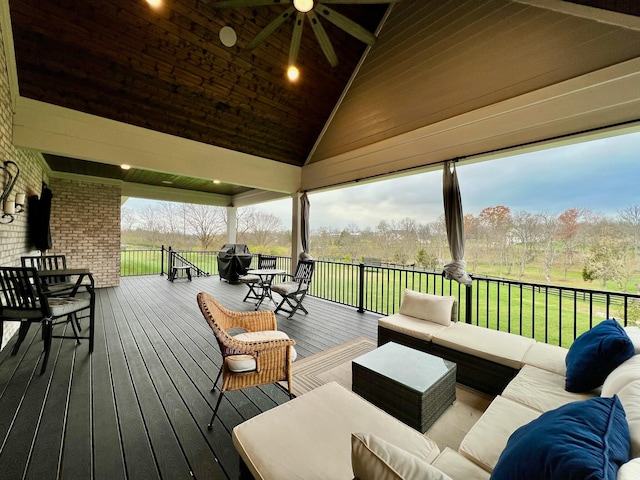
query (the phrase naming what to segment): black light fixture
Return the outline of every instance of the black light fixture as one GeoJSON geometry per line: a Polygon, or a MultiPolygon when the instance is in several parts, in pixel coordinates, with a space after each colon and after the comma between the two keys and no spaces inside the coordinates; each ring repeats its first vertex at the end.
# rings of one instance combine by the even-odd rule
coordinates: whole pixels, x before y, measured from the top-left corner
{"type": "Polygon", "coordinates": [[[0,223],[10,223],[14,221],[16,215],[24,211],[25,197],[25,193],[17,193],[14,199],[10,201],[10,195],[17,181],[20,171],[19,166],[14,162],[9,160],[0,165],[0,169],[4,171],[4,181],[0,197],[0,202],[2,205],[2,215],[0,218],[0,223]]]}

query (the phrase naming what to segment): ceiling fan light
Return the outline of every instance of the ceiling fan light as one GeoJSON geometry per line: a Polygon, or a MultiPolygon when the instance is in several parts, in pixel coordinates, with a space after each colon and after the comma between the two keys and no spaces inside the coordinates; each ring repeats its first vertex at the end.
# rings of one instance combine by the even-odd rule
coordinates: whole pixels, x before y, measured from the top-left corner
{"type": "Polygon", "coordinates": [[[312,0],[293,0],[293,4],[296,9],[300,12],[304,13],[310,11],[314,6],[314,1],[312,0]]]}
{"type": "Polygon", "coordinates": [[[293,65],[292,65],[288,67],[287,71],[287,75],[290,81],[294,82],[298,80],[300,73],[298,69],[298,68],[293,65]]]}

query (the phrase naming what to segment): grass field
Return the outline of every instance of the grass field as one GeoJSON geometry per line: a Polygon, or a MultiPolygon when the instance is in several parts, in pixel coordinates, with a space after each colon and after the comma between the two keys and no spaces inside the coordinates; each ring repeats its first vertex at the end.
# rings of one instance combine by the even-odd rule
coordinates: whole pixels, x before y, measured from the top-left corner
{"type": "MultiPolygon", "coordinates": [[[[504,280],[490,279],[477,276],[471,288],[471,297],[467,298],[467,289],[456,282],[445,280],[440,273],[365,266],[362,273],[363,283],[362,300],[364,309],[389,316],[398,311],[405,289],[441,295],[453,295],[459,302],[460,320],[467,321],[467,301],[471,302],[470,322],[489,328],[518,334],[551,344],[569,346],[576,337],[600,321],[609,318],[626,319],[629,324],[636,324],[640,319],[640,296],[621,292],[600,290],[578,278],[575,272],[567,276],[567,280],[548,285],[523,279],[504,280]]],[[[310,294],[346,305],[360,306],[361,271],[359,265],[317,261],[310,294]]],[[[121,253],[121,275],[160,274],[162,261],[167,262],[167,252],[163,256],[159,250],[129,250],[121,253]]],[[[216,252],[180,252],[184,257],[204,271],[213,275],[217,274],[216,252]]]]}

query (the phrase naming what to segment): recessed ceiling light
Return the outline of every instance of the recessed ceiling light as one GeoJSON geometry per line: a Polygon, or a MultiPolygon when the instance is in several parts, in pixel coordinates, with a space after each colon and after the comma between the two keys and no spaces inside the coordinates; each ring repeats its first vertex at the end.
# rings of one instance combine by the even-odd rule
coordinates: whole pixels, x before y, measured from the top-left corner
{"type": "Polygon", "coordinates": [[[162,0],[146,0],[149,5],[153,8],[158,8],[161,6],[162,2],[162,0]]]}
{"type": "Polygon", "coordinates": [[[220,184],[221,182],[220,180],[216,179],[214,179],[213,182],[215,184],[220,184]]]}
{"type": "Polygon", "coordinates": [[[122,170],[128,170],[132,167],[130,165],[126,164],[121,164],[120,167],[122,170]]]}
{"type": "Polygon", "coordinates": [[[292,65],[290,66],[289,66],[287,71],[287,75],[290,81],[294,82],[298,80],[300,73],[297,67],[296,67],[292,65]]]}
{"type": "Polygon", "coordinates": [[[172,181],[167,180],[163,180],[162,182],[163,184],[167,184],[169,185],[173,183],[172,181]]]}

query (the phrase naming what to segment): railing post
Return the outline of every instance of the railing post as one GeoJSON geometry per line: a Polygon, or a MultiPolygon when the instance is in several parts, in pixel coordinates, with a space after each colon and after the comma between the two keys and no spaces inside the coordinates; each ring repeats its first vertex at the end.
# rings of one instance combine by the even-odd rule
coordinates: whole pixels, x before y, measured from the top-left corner
{"type": "Polygon", "coordinates": [[[465,313],[465,323],[470,324],[472,323],[471,319],[472,315],[472,285],[466,285],[466,290],[465,313]]]}
{"type": "Polygon", "coordinates": [[[160,276],[163,276],[164,274],[164,256],[165,246],[163,245],[161,245],[161,271],[160,276]]]}
{"type": "Polygon", "coordinates": [[[359,286],[359,291],[358,312],[360,313],[364,313],[364,302],[365,280],[365,265],[361,262],[359,265],[359,279],[360,277],[359,286]]]}
{"type": "Polygon", "coordinates": [[[167,270],[168,280],[170,276],[171,266],[173,264],[173,260],[172,256],[173,256],[172,246],[169,246],[167,252],[168,250],[167,261],[167,270]]]}

